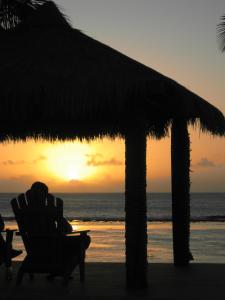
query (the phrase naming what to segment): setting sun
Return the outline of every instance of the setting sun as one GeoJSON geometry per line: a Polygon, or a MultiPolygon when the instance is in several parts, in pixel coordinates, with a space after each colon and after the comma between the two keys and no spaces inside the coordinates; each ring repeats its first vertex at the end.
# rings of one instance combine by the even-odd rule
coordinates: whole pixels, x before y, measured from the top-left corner
{"type": "Polygon", "coordinates": [[[86,162],[87,162],[87,155],[90,148],[88,144],[75,143],[68,143],[64,144],[59,144],[54,147],[49,148],[46,152],[48,158],[48,170],[52,173],[54,177],[57,177],[61,179],[70,181],[73,180],[82,180],[94,174],[95,170],[92,166],[88,166],[86,162]]]}

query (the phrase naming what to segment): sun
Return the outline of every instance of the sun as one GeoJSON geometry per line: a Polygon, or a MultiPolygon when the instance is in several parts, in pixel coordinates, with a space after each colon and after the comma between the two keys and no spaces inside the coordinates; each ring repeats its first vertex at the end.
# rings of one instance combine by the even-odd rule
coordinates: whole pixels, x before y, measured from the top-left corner
{"type": "Polygon", "coordinates": [[[70,180],[77,180],[81,179],[81,175],[75,170],[73,169],[75,168],[70,168],[68,167],[65,173],[65,176],[64,177],[70,180]]]}
{"type": "Polygon", "coordinates": [[[58,143],[51,146],[47,149],[45,154],[48,158],[48,167],[47,165],[49,171],[53,176],[65,181],[78,180],[83,180],[88,177],[92,176],[96,170],[91,166],[87,166],[87,159],[86,155],[90,152],[90,145],[79,143],[58,143]]]}

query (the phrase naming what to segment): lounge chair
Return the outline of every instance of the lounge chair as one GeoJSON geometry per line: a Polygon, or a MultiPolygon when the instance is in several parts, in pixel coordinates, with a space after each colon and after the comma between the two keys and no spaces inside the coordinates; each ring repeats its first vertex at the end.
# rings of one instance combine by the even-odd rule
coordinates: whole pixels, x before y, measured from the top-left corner
{"type": "MultiPolygon", "coordinates": [[[[17,274],[17,284],[21,284],[24,273],[29,273],[32,279],[34,273],[46,273],[53,276],[56,275],[62,276],[64,284],[68,283],[70,276],[76,265],[79,265],[80,275],[80,281],[84,281],[85,277],[85,271],[84,267],[85,259],[85,250],[83,247],[78,255],[65,255],[63,247],[63,241],[67,238],[67,234],[62,232],[59,228],[59,224],[63,217],[63,201],[49,194],[44,198],[40,196],[38,199],[36,194],[34,200],[31,189],[24,194],[20,194],[17,198],[12,199],[11,203],[19,229],[19,233],[22,238],[27,254],[17,274]]],[[[70,236],[74,234],[86,235],[88,231],[79,231],[69,234],[70,236]]]]}

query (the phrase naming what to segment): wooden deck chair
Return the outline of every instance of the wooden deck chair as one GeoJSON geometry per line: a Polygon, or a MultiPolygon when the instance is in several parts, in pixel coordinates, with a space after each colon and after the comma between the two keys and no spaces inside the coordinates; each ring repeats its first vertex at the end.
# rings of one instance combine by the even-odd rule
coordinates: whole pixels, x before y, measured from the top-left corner
{"type": "MultiPolygon", "coordinates": [[[[84,270],[85,250],[80,257],[76,255],[71,256],[63,255],[63,240],[67,236],[59,231],[59,221],[63,216],[63,201],[50,194],[44,199],[39,198],[33,195],[31,190],[28,190],[25,194],[21,194],[16,198],[11,200],[11,203],[19,229],[27,254],[17,274],[17,284],[21,284],[24,273],[28,273],[32,279],[34,273],[44,273],[60,275],[64,278],[63,283],[67,283],[72,272],[77,264],[79,264],[80,272],[80,280],[84,282],[84,270]]],[[[89,231],[79,231],[80,234],[85,234],[89,231]]]]}

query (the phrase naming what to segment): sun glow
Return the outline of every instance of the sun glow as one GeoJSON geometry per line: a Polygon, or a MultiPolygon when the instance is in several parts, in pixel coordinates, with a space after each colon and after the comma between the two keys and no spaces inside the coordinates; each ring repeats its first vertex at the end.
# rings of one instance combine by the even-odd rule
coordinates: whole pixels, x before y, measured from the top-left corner
{"type": "Polygon", "coordinates": [[[90,147],[88,144],[74,143],[66,143],[64,144],[59,144],[55,145],[47,150],[48,162],[48,166],[49,170],[54,176],[59,178],[63,180],[69,180],[67,181],[76,180],[82,180],[93,175],[96,170],[92,167],[87,165],[87,155],[90,151],[90,147]]]}

